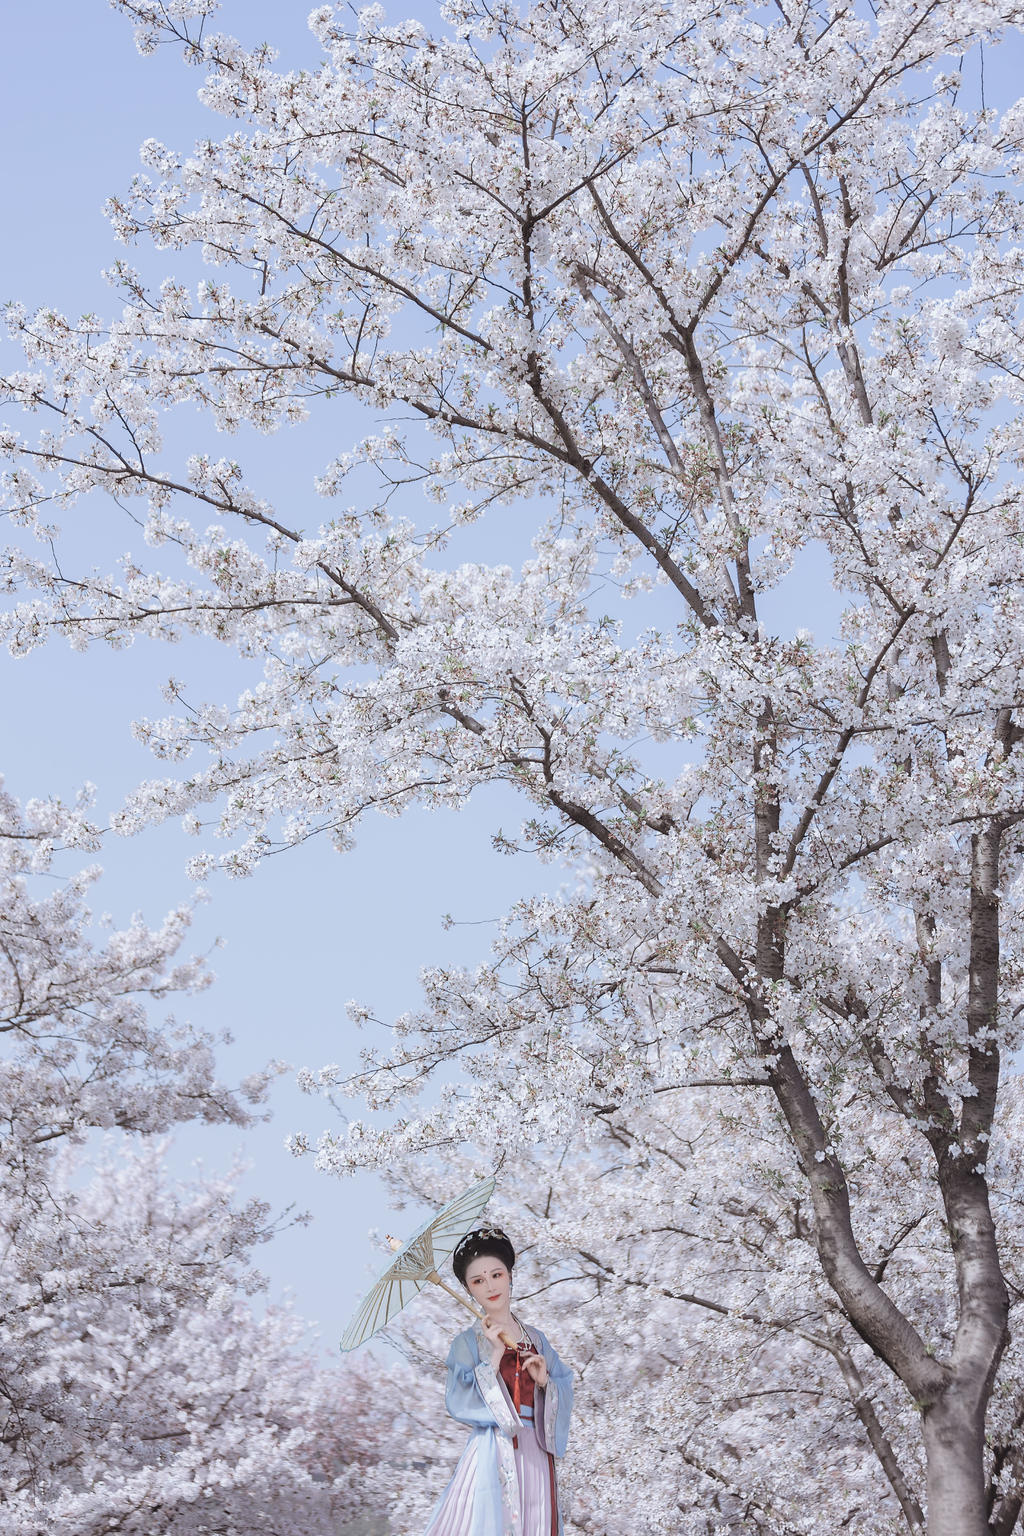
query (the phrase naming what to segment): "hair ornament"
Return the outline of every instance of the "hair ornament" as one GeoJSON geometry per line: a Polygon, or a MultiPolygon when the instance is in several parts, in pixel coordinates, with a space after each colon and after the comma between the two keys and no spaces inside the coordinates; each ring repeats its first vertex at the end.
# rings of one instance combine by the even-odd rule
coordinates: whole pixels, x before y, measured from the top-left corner
{"type": "Polygon", "coordinates": [[[464,1284],[466,1268],[473,1260],[483,1255],[489,1255],[499,1258],[511,1274],[515,1261],[515,1249],[504,1230],[493,1224],[486,1224],[467,1233],[456,1246],[452,1256],[452,1267],[458,1279],[464,1284]]]}

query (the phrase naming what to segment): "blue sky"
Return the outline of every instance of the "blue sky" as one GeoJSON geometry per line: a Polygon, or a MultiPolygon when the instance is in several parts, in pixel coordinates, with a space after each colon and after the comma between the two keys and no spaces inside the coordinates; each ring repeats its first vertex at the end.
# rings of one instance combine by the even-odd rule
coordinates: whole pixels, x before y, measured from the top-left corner
{"type": "MultiPolygon", "coordinates": [[[[206,1029],[232,1031],[236,1044],[221,1053],[224,1074],[236,1079],[274,1057],[300,1067],[352,1061],[366,1040],[346,1021],[345,1002],[355,996],[386,1018],[418,1004],[417,971],[428,962],[484,958],[491,925],[534,876],[531,864],[495,854],[490,847],[495,795],[464,813],[436,812],[367,821],[353,853],[341,857],[320,841],[274,860],[253,881],[213,881],[211,902],[197,913],[194,947],[203,949],[218,935],[226,944],[214,957],[217,983],[178,1010],[206,1029]],[[464,921],[445,931],[445,913],[464,921]]],[[[168,50],[147,60],[135,53],[130,27],[100,0],[56,0],[46,7],[15,7],[7,18],[0,70],[0,106],[8,151],[0,164],[6,237],[0,256],[0,296],[69,311],[111,313],[115,301],[100,273],[121,253],[101,212],[105,198],[125,187],[138,165],[137,146],[148,136],[187,149],[198,134],[227,131],[194,100],[202,78],[168,50]]],[[[100,811],[111,811],[138,780],[164,772],[130,736],[131,718],[167,712],[158,689],[172,672],[212,697],[232,697],[251,677],[238,660],[216,648],[144,642],[121,654],[95,648],[83,656],[56,645],[17,661],[0,652],[4,726],[0,770],[15,795],[71,795],[85,779],[98,785],[100,811]]],[[[286,1133],[302,1129],[312,1137],[332,1121],[329,1105],[298,1093],[289,1074],[273,1090],[273,1122],[256,1130],[184,1129],[176,1137],[174,1164],[183,1173],[195,1158],[218,1172],[240,1151],[253,1165],[243,1187],[281,1208],[293,1204],[314,1214],[312,1225],[285,1234],[257,1255],[276,1297],[290,1289],[299,1312],[319,1322],[327,1350],[333,1346],[380,1256],[365,1237],[370,1226],[399,1231],[418,1225],[420,1213],[391,1214],[374,1178],[334,1182],[284,1150],[286,1133]]],[[[100,858],[106,871],[93,904],[123,922],[138,908],[153,922],[191,892],[183,864],[198,848],[172,823],[128,841],[110,838],[100,858]]],[[[272,38],[290,65],[319,57],[305,26],[308,0],[227,0],[219,24],[249,43],[272,38]]],[[[343,418],[309,431],[245,445],[282,482],[306,464],[299,493],[311,496],[311,475],[359,427],[343,418]]],[[[72,538],[84,551],[110,514],[97,505],[72,538]]],[[[517,822],[502,805],[507,830],[517,822]]]]}

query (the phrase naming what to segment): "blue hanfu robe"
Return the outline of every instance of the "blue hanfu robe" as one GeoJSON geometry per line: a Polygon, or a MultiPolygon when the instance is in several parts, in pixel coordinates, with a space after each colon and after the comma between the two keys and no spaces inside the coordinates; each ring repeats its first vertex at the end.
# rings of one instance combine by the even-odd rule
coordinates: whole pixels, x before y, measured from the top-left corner
{"type": "MultiPolygon", "coordinates": [[[[523,1536],[530,1524],[521,1508],[513,1438],[524,1430],[524,1423],[516,1411],[505,1385],[492,1363],[492,1346],[477,1324],[455,1336],[447,1361],[446,1407],[450,1416],[471,1430],[465,1450],[428,1527],[428,1536],[454,1492],[465,1495],[467,1477],[473,1478],[468,1524],[461,1536],[523,1536]]],[[[572,1403],[572,1375],[541,1331],[532,1327],[526,1330],[536,1349],[546,1361],[549,1380],[546,1388],[535,1387],[533,1429],[541,1449],[558,1457],[565,1454],[572,1403]]],[[[563,1529],[559,1512],[557,1530],[563,1529]]]]}

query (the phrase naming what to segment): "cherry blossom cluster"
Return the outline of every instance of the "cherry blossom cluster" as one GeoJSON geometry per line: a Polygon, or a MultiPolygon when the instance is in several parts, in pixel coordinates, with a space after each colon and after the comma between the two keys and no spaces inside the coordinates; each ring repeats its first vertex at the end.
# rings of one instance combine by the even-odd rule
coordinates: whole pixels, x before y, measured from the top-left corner
{"type": "Polygon", "coordinates": [[[178,958],[191,913],[182,907],[153,932],[138,918],[125,931],[97,930],[85,900],[100,871],[62,875],[65,861],[96,840],[86,794],[76,806],[32,801],[23,809],[0,791],[0,1273],[0,1501],[10,1536],[37,1536],[41,1530],[103,1536],[115,1529],[138,1536],[209,1531],[335,1533],[340,1521],[379,1507],[400,1453],[402,1383],[394,1365],[369,1394],[366,1368],[341,1374],[314,1364],[306,1326],[282,1309],[256,1309],[253,1298],[264,1286],[252,1254],[276,1229],[264,1202],[238,1200],[235,1175],[176,1185],[166,1169],[163,1134],[190,1120],[248,1125],[275,1069],[255,1074],[235,1092],[216,1077],[213,1042],[170,1017],[157,1021],[152,1014],[210,980],[204,961],[178,958]],[[353,1394],[368,1398],[368,1411],[355,1421],[339,1408],[353,1394]]]}

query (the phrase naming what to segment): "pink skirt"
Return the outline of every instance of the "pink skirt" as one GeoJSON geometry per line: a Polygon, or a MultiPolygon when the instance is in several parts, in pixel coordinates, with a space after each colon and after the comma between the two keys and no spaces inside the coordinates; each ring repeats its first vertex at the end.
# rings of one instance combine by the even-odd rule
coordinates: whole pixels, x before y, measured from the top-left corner
{"type": "MultiPolygon", "coordinates": [[[[518,1443],[514,1451],[522,1515],[522,1536],[558,1536],[558,1522],[554,1458],[540,1446],[533,1424],[526,1421],[517,1436],[518,1443]]],[[[477,1437],[473,1436],[465,1451],[424,1536],[468,1536],[472,1529],[476,1476],[477,1437]]]]}

